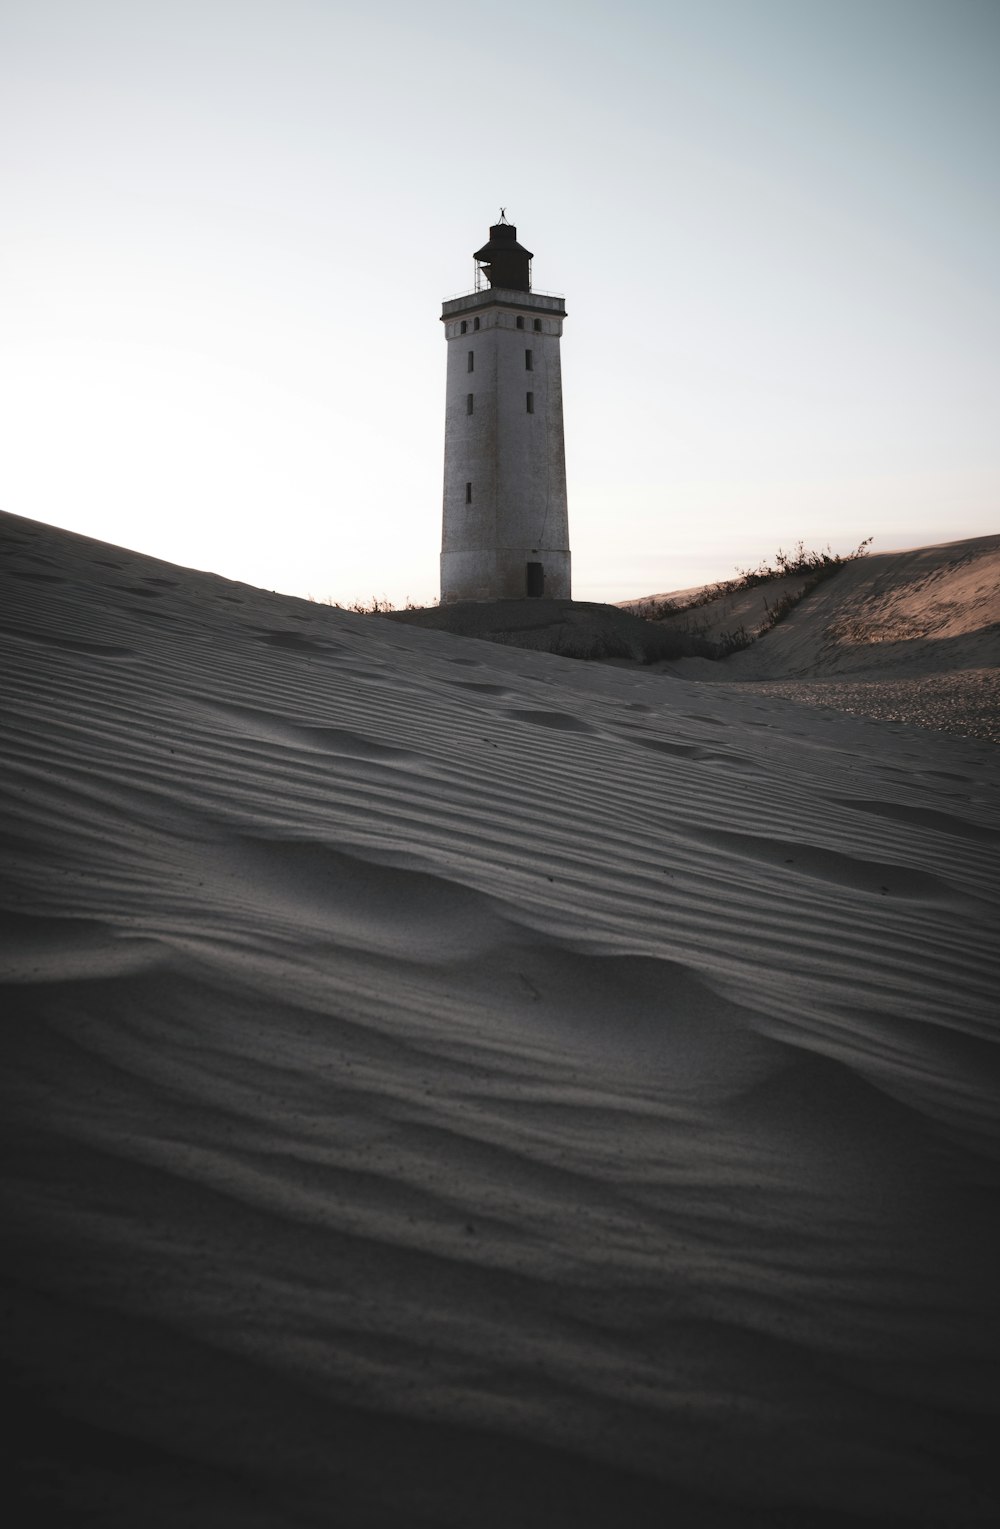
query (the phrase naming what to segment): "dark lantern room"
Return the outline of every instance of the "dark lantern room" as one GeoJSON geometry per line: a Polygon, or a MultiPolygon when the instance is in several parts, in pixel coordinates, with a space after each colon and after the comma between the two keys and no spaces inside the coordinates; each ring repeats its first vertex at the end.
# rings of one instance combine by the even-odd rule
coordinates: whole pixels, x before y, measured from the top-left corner
{"type": "Polygon", "coordinates": [[[490,227],[490,239],[473,257],[479,268],[487,277],[491,286],[517,291],[530,291],[532,253],[517,242],[517,231],[514,225],[503,221],[490,227]]]}

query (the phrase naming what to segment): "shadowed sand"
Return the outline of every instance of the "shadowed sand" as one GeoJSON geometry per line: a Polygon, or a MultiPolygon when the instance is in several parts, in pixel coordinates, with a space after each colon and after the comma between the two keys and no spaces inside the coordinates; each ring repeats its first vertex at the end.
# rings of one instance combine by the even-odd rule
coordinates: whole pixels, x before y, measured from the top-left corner
{"type": "Polygon", "coordinates": [[[581,663],[288,600],[15,518],[0,516],[3,851],[1,902],[4,1376],[17,1522],[130,1526],[714,1526],[983,1525],[996,1521],[998,1076],[996,1012],[1000,820],[994,747],[985,741],[862,720],[741,685],[581,663]]]}

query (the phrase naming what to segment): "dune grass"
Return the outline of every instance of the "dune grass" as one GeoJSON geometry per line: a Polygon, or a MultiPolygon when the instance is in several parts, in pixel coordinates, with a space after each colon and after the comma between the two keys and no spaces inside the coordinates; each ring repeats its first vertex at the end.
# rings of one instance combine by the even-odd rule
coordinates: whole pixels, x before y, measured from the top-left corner
{"type": "MultiPolygon", "coordinates": [[[[820,551],[806,549],[801,539],[789,553],[779,548],[772,562],[763,561],[755,569],[738,569],[734,578],[708,586],[698,594],[686,600],[654,599],[629,604],[628,608],[643,619],[656,622],[700,608],[730,595],[781,579],[808,575],[810,582],[797,598],[802,596],[847,563],[866,556],[873,538],[869,536],[848,554],[834,554],[830,548],[820,551]]],[[[793,599],[767,627],[776,624],[798,601],[793,599]]],[[[781,605],[790,597],[782,597],[781,605]]]]}
{"type": "Polygon", "coordinates": [[[631,606],[632,612],[652,624],[661,625],[739,592],[787,578],[806,579],[802,584],[782,595],[771,605],[764,599],[765,617],[750,631],[743,625],[713,641],[689,627],[686,631],[692,645],[683,653],[669,656],[702,656],[721,659],[748,647],[778,624],[816,587],[839,571],[846,564],[866,556],[873,538],[868,536],[849,554],[834,554],[829,547],[821,551],[807,549],[801,539],[789,553],[779,548],[772,561],[762,561],[756,568],[738,570],[734,578],[709,587],[688,601],[652,600],[631,606]]]}

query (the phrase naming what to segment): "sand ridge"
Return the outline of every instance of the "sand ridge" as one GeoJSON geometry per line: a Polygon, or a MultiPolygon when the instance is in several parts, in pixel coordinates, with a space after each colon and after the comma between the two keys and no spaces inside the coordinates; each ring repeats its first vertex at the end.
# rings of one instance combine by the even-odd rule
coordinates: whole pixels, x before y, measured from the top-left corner
{"type": "Polygon", "coordinates": [[[26,1504],[112,1524],[635,1524],[987,1524],[997,1509],[989,1448],[995,1426],[998,1148],[996,1023],[999,796],[990,744],[856,719],[732,685],[577,663],[291,601],[13,518],[2,517],[3,869],[0,897],[7,1389],[22,1417],[19,1486],[26,1504]]]}

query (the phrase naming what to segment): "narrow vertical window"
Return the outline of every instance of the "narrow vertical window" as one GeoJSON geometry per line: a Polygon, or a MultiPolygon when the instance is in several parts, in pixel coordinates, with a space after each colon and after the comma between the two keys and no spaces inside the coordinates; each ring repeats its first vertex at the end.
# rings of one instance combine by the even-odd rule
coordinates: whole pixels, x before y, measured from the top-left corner
{"type": "Polygon", "coordinates": [[[534,393],[530,391],[526,395],[526,409],[529,414],[534,414],[534,393]]]}
{"type": "Polygon", "coordinates": [[[524,320],[523,316],[518,315],[516,318],[516,326],[519,330],[524,328],[524,320]]]}
{"type": "Polygon", "coordinates": [[[466,411],[467,415],[472,415],[474,411],[474,394],[468,393],[466,399],[466,411]]]}
{"type": "Polygon", "coordinates": [[[474,330],[478,331],[480,328],[480,321],[479,317],[476,317],[473,324],[474,330]]]}
{"type": "Polygon", "coordinates": [[[533,353],[531,349],[525,349],[525,369],[529,371],[533,371],[533,353]]]}
{"type": "Polygon", "coordinates": [[[472,505],[472,482],[467,480],[465,487],[465,501],[466,505],[472,505]]]}
{"type": "Polygon", "coordinates": [[[542,323],[540,319],[536,318],[533,322],[533,327],[536,332],[540,332],[542,329],[542,323]]]}
{"type": "Polygon", "coordinates": [[[460,332],[464,335],[467,331],[468,326],[466,321],[462,320],[460,326],[460,332]]]}
{"type": "Polygon", "coordinates": [[[474,352],[469,350],[468,356],[467,371],[471,373],[474,371],[474,352]]]}

